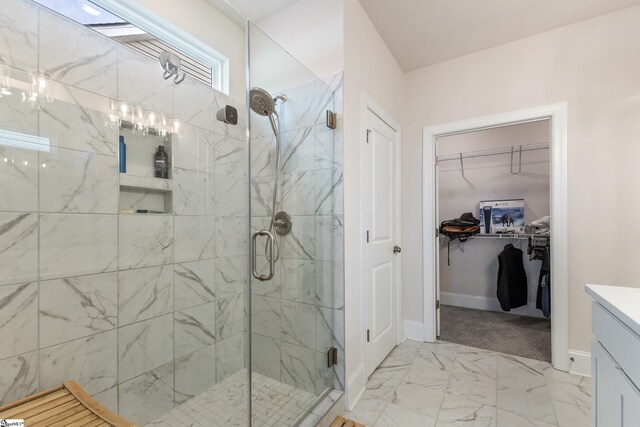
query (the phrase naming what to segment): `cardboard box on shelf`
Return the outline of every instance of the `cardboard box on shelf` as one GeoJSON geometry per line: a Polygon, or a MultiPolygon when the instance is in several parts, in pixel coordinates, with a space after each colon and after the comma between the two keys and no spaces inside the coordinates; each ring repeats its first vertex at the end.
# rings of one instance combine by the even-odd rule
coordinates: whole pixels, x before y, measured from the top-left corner
{"type": "Polygon", "coordinates": [[[524,233],[525,229],[524,206],[524,199],[512,199],[508,200],[496,200],[480,201],[479,206],[479,213],[481,232],[483,234],[498,234],[513,233],[517,234],[524,233]]]}

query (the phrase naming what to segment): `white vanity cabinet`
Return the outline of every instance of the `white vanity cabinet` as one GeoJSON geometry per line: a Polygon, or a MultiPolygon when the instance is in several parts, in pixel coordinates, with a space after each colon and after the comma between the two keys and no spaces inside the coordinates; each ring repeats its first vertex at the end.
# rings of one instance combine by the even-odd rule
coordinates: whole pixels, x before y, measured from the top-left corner
{"type": "Polygon", "coordinates": [[[587,291],[594,299],[592,306],[592,330],[593,334],[592,345],[592,424],[596,427],[619,427],[640,426],[640,343],[640,293],[640,289],[587,285],[587,291]]]}

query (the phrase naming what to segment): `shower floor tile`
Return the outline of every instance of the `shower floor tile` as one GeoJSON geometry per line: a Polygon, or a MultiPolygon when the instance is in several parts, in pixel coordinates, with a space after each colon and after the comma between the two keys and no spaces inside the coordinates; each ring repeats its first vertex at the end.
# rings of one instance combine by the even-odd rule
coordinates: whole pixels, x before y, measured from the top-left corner
{"type": "MultiPolygon", "coordinates": [[[[246,370],[241,370],[205,391],[185,402],[155,421],[149,423],[146,427],[166,426],[177,427],[206,427],[229,426],[247,426],[246,370]]],[[[252,373],[252,380],[253,389],[252,408],[253,415],[252,426],[287,426],[292,425],[295,420],[313,407],[318,397],[310,393],[280,382],[257,373],[252,373]]]]}

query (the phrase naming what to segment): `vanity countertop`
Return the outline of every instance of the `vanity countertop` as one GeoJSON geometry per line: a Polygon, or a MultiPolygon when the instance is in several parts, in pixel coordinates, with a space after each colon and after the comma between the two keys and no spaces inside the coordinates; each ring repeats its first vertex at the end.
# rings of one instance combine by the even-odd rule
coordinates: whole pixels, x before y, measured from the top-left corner
{"type": "Polygon", "coordinates": [[[585,289],[588,294],[616,317],[640,337],[640,288],[635,288],[599,285],[586,285],[585,289]]]}

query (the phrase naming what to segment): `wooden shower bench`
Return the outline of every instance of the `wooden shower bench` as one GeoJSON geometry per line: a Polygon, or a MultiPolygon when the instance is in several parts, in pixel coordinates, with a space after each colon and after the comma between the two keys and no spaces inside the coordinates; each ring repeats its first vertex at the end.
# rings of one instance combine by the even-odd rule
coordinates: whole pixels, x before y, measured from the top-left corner
{"type": "Polygon", "coordinates": [[[127,421],[116,415],[98,403],[90,396],[75,381],[71,380],[65,382],[61,385],[0,407],[0,419],[24,419],[26,427],[127,427],[137,427],[136,425],[127,421]]]}
{"type": "Polygon", "coordinates": [[[345,417],[340,416],[335,419],[335,420],[331,425],[331,427],[365,427],[363,424],[357,423],[354,421],[343,418],[345,417]]]}

